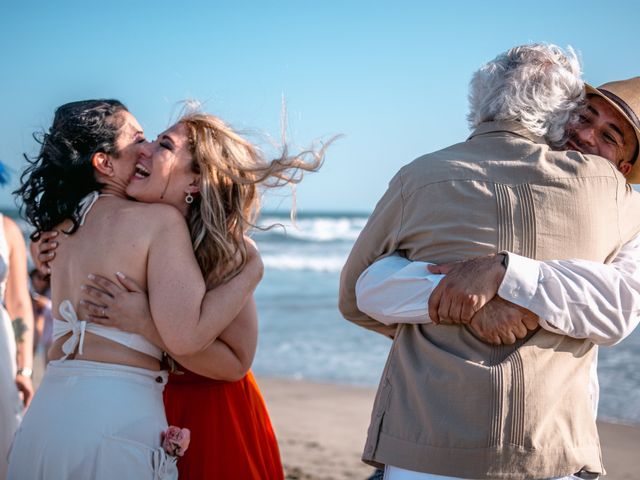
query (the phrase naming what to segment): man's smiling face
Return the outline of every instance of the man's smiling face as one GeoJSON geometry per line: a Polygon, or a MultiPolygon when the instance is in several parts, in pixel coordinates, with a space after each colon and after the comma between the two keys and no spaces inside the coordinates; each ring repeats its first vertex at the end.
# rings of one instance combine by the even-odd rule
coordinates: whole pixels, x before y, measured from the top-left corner
{"type": "Polygon", "coordinates": [[[594,154],[605,158],[614,164],[625,176],[631,169],[638,146],[638,141],[634,130],[627,119],[606,100],[597,95],[589,95],[586,110],[581,113],[578,122],[568,125],[567,129],[568,137],[565,148],[587,154],[594,154]]]}

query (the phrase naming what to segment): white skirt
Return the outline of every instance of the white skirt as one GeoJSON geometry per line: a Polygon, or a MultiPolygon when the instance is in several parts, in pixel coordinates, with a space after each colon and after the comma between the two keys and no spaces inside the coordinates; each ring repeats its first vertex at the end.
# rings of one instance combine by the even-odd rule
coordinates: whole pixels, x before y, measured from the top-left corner
{"type": "Polygon", "coordinates": [[[151,479],[174,479],[178,476],[175,460],[167,456],[161,446],[161,434],[167,427],[162,395],[168,376],[166,372],[113,364],[78,360],[51,361],[41,384],[18,430],[10,453],[8,478],[14,480],[33,480],[96,479],[100,480],[151,479]]]}
{"type": "Polygon", "coordinates": [[[5,480],[7,469],[7,458],[12,440],[20,422],[22,411],[22,403],[15,383],[16,373],[16,348],[14,332],[8,315],[5,309],[0,306],[0,480],[5,480]]]}

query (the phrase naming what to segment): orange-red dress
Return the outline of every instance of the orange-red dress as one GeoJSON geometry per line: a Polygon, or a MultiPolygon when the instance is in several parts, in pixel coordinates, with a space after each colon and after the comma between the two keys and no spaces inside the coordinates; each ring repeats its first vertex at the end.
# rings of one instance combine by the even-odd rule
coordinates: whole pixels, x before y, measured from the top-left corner
{"type": "Polygon", "coordinates": [[[238,382],[216,381],[182,369],[183,375],[171,374],[164,392],[164,400],[168,424],[191,430],[191,443],[186,453],[178,462],[180,480],[232,479],[245,480],[282,480],[284,476],[277,442],[264,401],[251,371],[238,382]]]}

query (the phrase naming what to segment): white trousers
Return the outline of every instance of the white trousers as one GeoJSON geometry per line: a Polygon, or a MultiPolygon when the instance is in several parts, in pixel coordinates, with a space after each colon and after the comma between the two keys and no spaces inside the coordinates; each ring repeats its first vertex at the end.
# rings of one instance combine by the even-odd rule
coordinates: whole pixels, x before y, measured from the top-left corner
{"type": "Polygon", "coordinates": [[[22,411],[22,403],[15,383],[16,371],[16,347],[14,334],[10,319],[6,311],[0,305],[0,480],[5,480],[7,472],[7,459],[10,446],[21,419],[22,411]]]}
{"type": "MultiPolygon", "coordinates": [[[[384,480],[470,480],[468,479],[461,479],[457,477],[442,476],[438,475],[417,472],[403,469],[391,466],[385,466],[384,480]]],[[[547,479],[550,480],[582,480],[573,475],[569,476],[561,477],[557,477],[554,479],[547,479]]]]}
{"type": "Polygon", "coordinates": [[[177,468],[174,460],[166,455],[160,446],[161,432],[167,428],[162,396],[168,375],[164,372],[112,364],[79,360],[52,361],[16,435],[9,458],[8,479],[13,480],[96,479],[101,480],[150,479],[177,479],[177,468]]]}

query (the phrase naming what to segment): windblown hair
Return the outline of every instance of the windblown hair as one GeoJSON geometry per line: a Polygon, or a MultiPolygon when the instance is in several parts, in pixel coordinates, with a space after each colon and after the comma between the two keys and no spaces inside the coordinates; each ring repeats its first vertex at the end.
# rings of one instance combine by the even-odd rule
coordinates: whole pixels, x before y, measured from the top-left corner
{"type": "Polygon", "coordinates": [[[559,47],[551,44],[531,44],[515,47],[499,55],[495,59],[481,67],[472,77],[469,96],[470,110],[467,118],[472,129],[484,121],[508,120],[517,121],[534,134],[545,138],[550,145],[556,146],[563,143],[565,127],[584,102],[584,83],[581,78],[581,67],[578,57],[572,48],[568,47],[566,52],[559,47]]]}
{"type": "Polygon", "coordinates": [[[68,218],[74,223],[68,233],[74,233],[79,226],[78,211],[80,200],[91,192],[103,187],[95,178],[91,159],[94,154],[100,152],[115,155],[117,134],[122,123],[115,115],[128,109],[118,100],[87,100],[64,104],[56,109],[52,126],[47,133],[34,133],[34,138],[41,146],[39,154],[32,159],[24,155],[29,164],[21,176],[22,186],[14,192],[21,197],[26,218],[35,227],[35,231],[31,236],[32,240],[38,240],[41,233],[52,229],[68,218]]]}
{"type": "Polygon", "coordinates": [[[286,144],[282,146],[281,156],[270,162],[266,161],[259,150],[220,119],[210,114],[197,113],[184,116],[179,121],[187,128],[193,161],[192,170],[200,175],[199,194],[195,196],[187,217],[196,258],[207,282],[210,287],[223,283],[239,273],[246,263],[247,253],[244,234],[254,226],[260,211],[260,188],[272,188],[301,182],[304,171],[317,171],[323,163],[324,155],[329,142],[317,150],[310,149],[293,156],[289,156],[286,144]]]}

